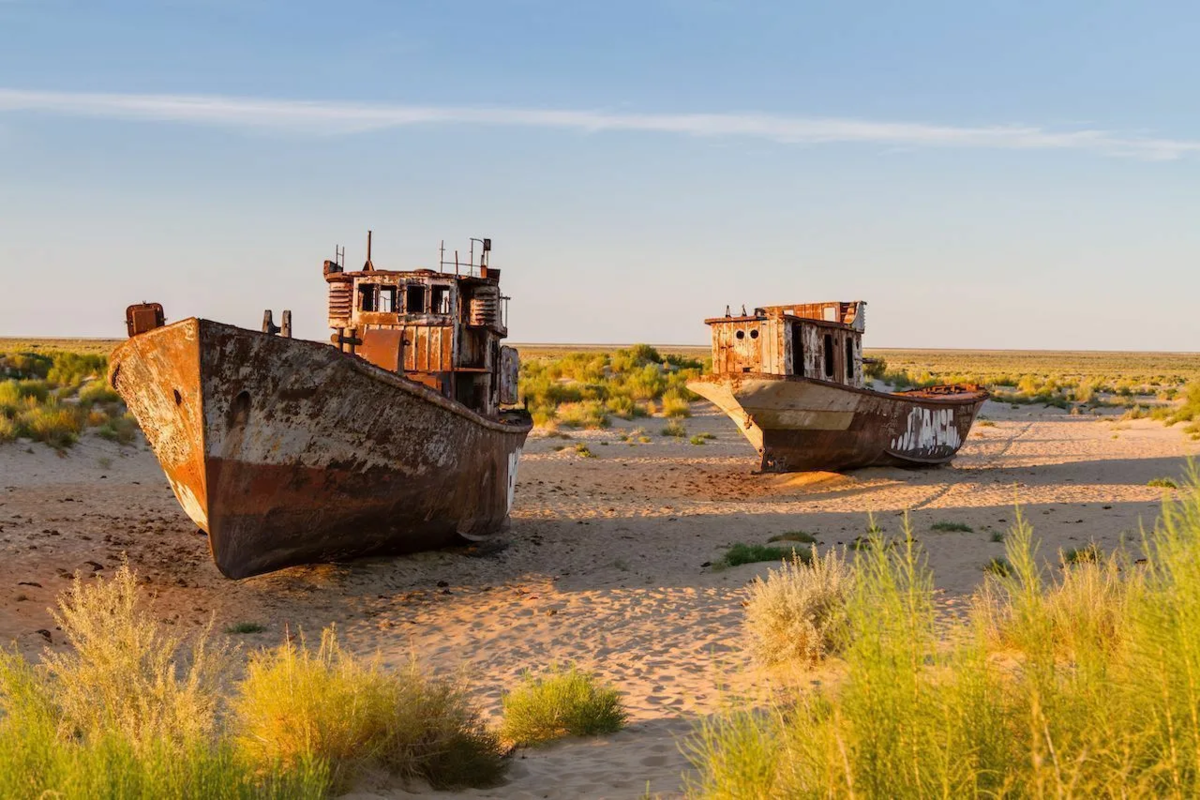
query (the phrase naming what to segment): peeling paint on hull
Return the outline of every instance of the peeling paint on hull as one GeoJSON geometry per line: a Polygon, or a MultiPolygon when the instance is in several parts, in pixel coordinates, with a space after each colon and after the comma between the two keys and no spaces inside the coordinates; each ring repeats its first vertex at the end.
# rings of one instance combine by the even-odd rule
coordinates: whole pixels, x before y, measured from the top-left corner
{"type": "Polygon", "coordinates": [[[189,319],[132,337],[111,354],[110,380],[140,423],[185,512],[207,533],[216,566],[228,577],[241,578],[294,564],[338,560],[362,555],[425,549],[494,533],[504,525],[511,507],[517,462],[531,422],[524,412],[508,412],[498,421],[480,415],[426,387],[320,343],[277,337],[205,320],[189,319]]]}
{"type": "Polygon", "coordinates": [[[946,463],[956,456],[988,394],[978,387],[941,387],[913,393],[884,393],[806,378],[755,373],[736,376],[710,377],[688,383],[688,388],[719,406],[735,423],[760,454],[762,471],[776,472],[807,471],[833,471],[880,465],[919,467],[946,463]]]}

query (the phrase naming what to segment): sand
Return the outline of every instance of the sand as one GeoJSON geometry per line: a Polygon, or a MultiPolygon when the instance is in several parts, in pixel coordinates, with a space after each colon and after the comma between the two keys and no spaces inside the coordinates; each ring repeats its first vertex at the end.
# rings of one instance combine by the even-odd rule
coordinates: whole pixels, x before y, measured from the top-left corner
{"type": "MultiPolygon", "coordinates": [[[[701,447],[659,435],[664,419],[617,422],[608,431],[572,432],[570,440],[536,430],[523,455],[512,527],[491,546],[292,569],[235,583],[220,577],[208,556],[206,540],[182,513],[146,445],[123,447],[89,436],[65,456],[26,442],[0,446],[0,641],[14,640],[29,655],[62,642],[47,609],[74,573],[108,575],[125,553],[150,590],[158,616],[189,630],[215,617],[218,630],[240,621],[263,623],[265,632],[237,637],[247,649],[276,643],[286,631],[316,632],[335,622],[346,647],[400,664],[413,656],[441,673],[465,670],[487,715],[497,717],[502,692],[525,670],[570,661],[595,670],[622,690],[632,723],[618,735],[517,752],[505,786],[461,794],[474,797],[541,798],[677,796],[688,766],[679,744],[701,717],[717,712],[734,697],[764,698],[779,677],[754,667],[743,651],[741,625],[745,585],[770,567],[761,563],[718,571],[711,566],[732,542],[765,542],[771,535],[802,528],[828,546],[849,542],[866,530],[868,512],[889,534],[899,531],[905,509],[935,573],[941,608],[950,616],[964,608],[986,562],[1004,551],[990,536],[1011,526],[1018,498],[1047,556],[1093,541],[1108,549],[1156,519],[1163,490],[1145,486],[1152,477],[1179,476],[1200,445],[1158,423],[1070,415],[1055,409],[989,405],[982,412],[995,426],[976,427],[953,465],[932,470],[866,469],[847,475],[755,475],[756,455],[728,420],[706,404],[697,404],[688,431],[716,436],[701,447]],[[973,533],[939,533],[929,529],[935,521],[966,523],[973,533]],[[649,434],[649,444],[624,444],[620,435],[640,426],[649,434]],[[582,441],[596,457],[584,458],[573,447],[582,441]]],[[[447,796],[380,779],[361,786],[355,797],[447,796]]]]}

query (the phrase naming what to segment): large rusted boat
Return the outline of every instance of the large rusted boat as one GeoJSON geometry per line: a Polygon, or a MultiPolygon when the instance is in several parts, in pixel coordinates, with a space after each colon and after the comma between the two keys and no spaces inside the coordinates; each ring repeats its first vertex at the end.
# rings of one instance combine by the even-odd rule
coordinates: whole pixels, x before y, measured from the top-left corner
{"type": "Polygon", "coordinates": [[[712,333],[712,374],[687,384],[689,388],[712,402],[731,417],[761,456],[761,470],[770,472],[833,471],[876,465],[915,467],[942,464],[954,458],[988,395],[983,388],[972,385],[947,385],[900,392],[879,392],[867,387],[861,341],[865,326],[865,302],[831,302],[757,308],[750,314],[706,319],[712,333]]]}
{"type": "Polygon", "coordinates": [[[284,311],[281,330],[267,311],[262,332],[192,317],[167,326],[157,303],[131,306],[126,315],[130,338],[112,352],[109,380],[138,420],[185,512],[206,532],[216,565],[227,577],[240,578],[296,564],[430,548],[500,530],[511,510],[519,456],[532,421],[524,410],[505,408],[517,402],[517,351],[499,344],[507,334],[506,301],[499,288],[500,270],[487,266],[491,240],[484,240],[479,264],[442,263],[439,270],[392,271],[376,269],[368,259],[361,270],[345,271],[341,256],[324,264],[333,345],[291,338],[290,312],[284,311]]]}

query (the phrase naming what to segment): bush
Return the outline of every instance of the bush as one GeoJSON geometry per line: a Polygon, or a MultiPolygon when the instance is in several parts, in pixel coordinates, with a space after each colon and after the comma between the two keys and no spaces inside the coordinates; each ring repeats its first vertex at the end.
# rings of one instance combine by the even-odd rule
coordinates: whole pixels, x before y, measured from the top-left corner
{"type": "Polygon", "coordinates": [[[79,402],[84,405],[91,405],[99,403],[121,403],[121,397],[103,380],[94,380],[81,387],[78,394],[79,402]]]}
{"type": "Polygon", "coordinates": [[[972,527],[964,523],[944,521],[939,521],[934,523],[930,526],[932,530],[940,532],[973,532],[972,527]]]}
{"type": "Polygon", "coordinates": [[[686,426],[678,420],[671,420],[660,430],[661,436],[681,438],[687,437],[687,433],[686,426]]]}
{"type": "Polygon", "coordinates": [[[814,663],[841,650],[848,638],[847,596],[851,586],[850,571],[842,557],[832,549],[822,559],[813,551],[807,563],[797,557],[770,571],[766,579],[752,583],[746,609],[745,627],[749,635],[751,652],[759,660],[767,664],[786,661],[814,663]]]}
{"type": "Polygon", "coordinates": [[[569,403],[561,405],[557,408],[557,419],[560,424],[574,428],[587,428],[592,429],[609,427],[610,423],[605,406],[598,401],[591,400],[577,403],[569,403]]]}
{"type": "Polygon", "coordinates": [[[618,693],[613,687],[600,683],[596,676],[571,666],[566,668],[553,667],[540,677],[525,673],[520,685],[503,697],[503,719],[499,733],[504,739],[518,745],[537,745],[567,736],[590,736],[617,732],[624,725],[627,718],[618,693]]]}
{"type": "Polygon", "coordinates": [[[112,734],[138,748],[153,742],[187,744],[207,739],[215,729],[217,687],[226,662],[225,650],[208,644],[207,629],[186,645],[182,635],[168,631],[144,606],[132,569],[122,564],[111,580],[93,580],[85,584],[78,574],[53,615],[73,650],[46,653],[43,659],[48,677],[54,684],[55,701],[64,724],[89,740],[112,734]]]}
{"type": "Polygon", "coordinates": [[[663,394],[662,400],[663,402],[662,412],[664,416],[671,418],[686,418],[691,416],[691,410],[689,401],[682,396],[677,390],[672,389],[663,394]]]}
{"type": "Polygon", "coordinates": [[[346,789],[362,769],[373,764],[403,775],[423,777],[438,789],[495,784],[504,770],[496,737],[485,729],[461,685],[430,679],[413,664],[401,672],[384,671],[378,659],[363,661],[340,650],[333,627],[324,630],[318,650],[310,650],[303,638],[253,656],[234,703],[238,744],[254,763],[291,766],[315,761],[328,764],[334,789],[346,789]]]}

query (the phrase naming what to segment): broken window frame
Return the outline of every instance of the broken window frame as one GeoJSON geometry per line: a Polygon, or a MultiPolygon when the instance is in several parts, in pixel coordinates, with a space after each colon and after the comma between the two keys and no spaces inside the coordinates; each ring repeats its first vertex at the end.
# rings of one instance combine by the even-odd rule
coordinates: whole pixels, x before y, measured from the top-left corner
{"type": "Polygon", "coordinates": [[[377,296],[378,284],[370,283],[360,283],[357,288],[358,290],[358,307],[360,311],[370,313],[376,312],[377,306],[377,296]]]}
{"type": "Polygon", "coordinates": [[[381,313],[396,313],[397,309],[396,301],[397,299],[397,287],[393,285],[381,285],[378,290],[376,300],[376,310],[381,313]]]}
{"type": "Polygon", "coordinates": [[[405,285],[404,302],[405,300],[404,312],[407,314],[422,314],[427,313],[425,304],[428,296],[427,286],[423,283],[410,283],[405,285]],[[412,301],[417,298],[419,298],[418,304],[412,301]],[[414,304],[420,307],[415,309],[414,304]]]}
{"type": "Polygon", "coordinates": [[[823,369],[824,375],[827,380],[833,380],[836,373],[834,361],[836,349],[834,345],[832,333],[824,333],[824,364],[823,369]]]}
{"type": "Polygon", "coordinates": [[[431,286],[430,299],[430,307],[431,313],[442,315],[447,315],[451,314],[451,286],[443,284],[435,284],[431,286]]]}

